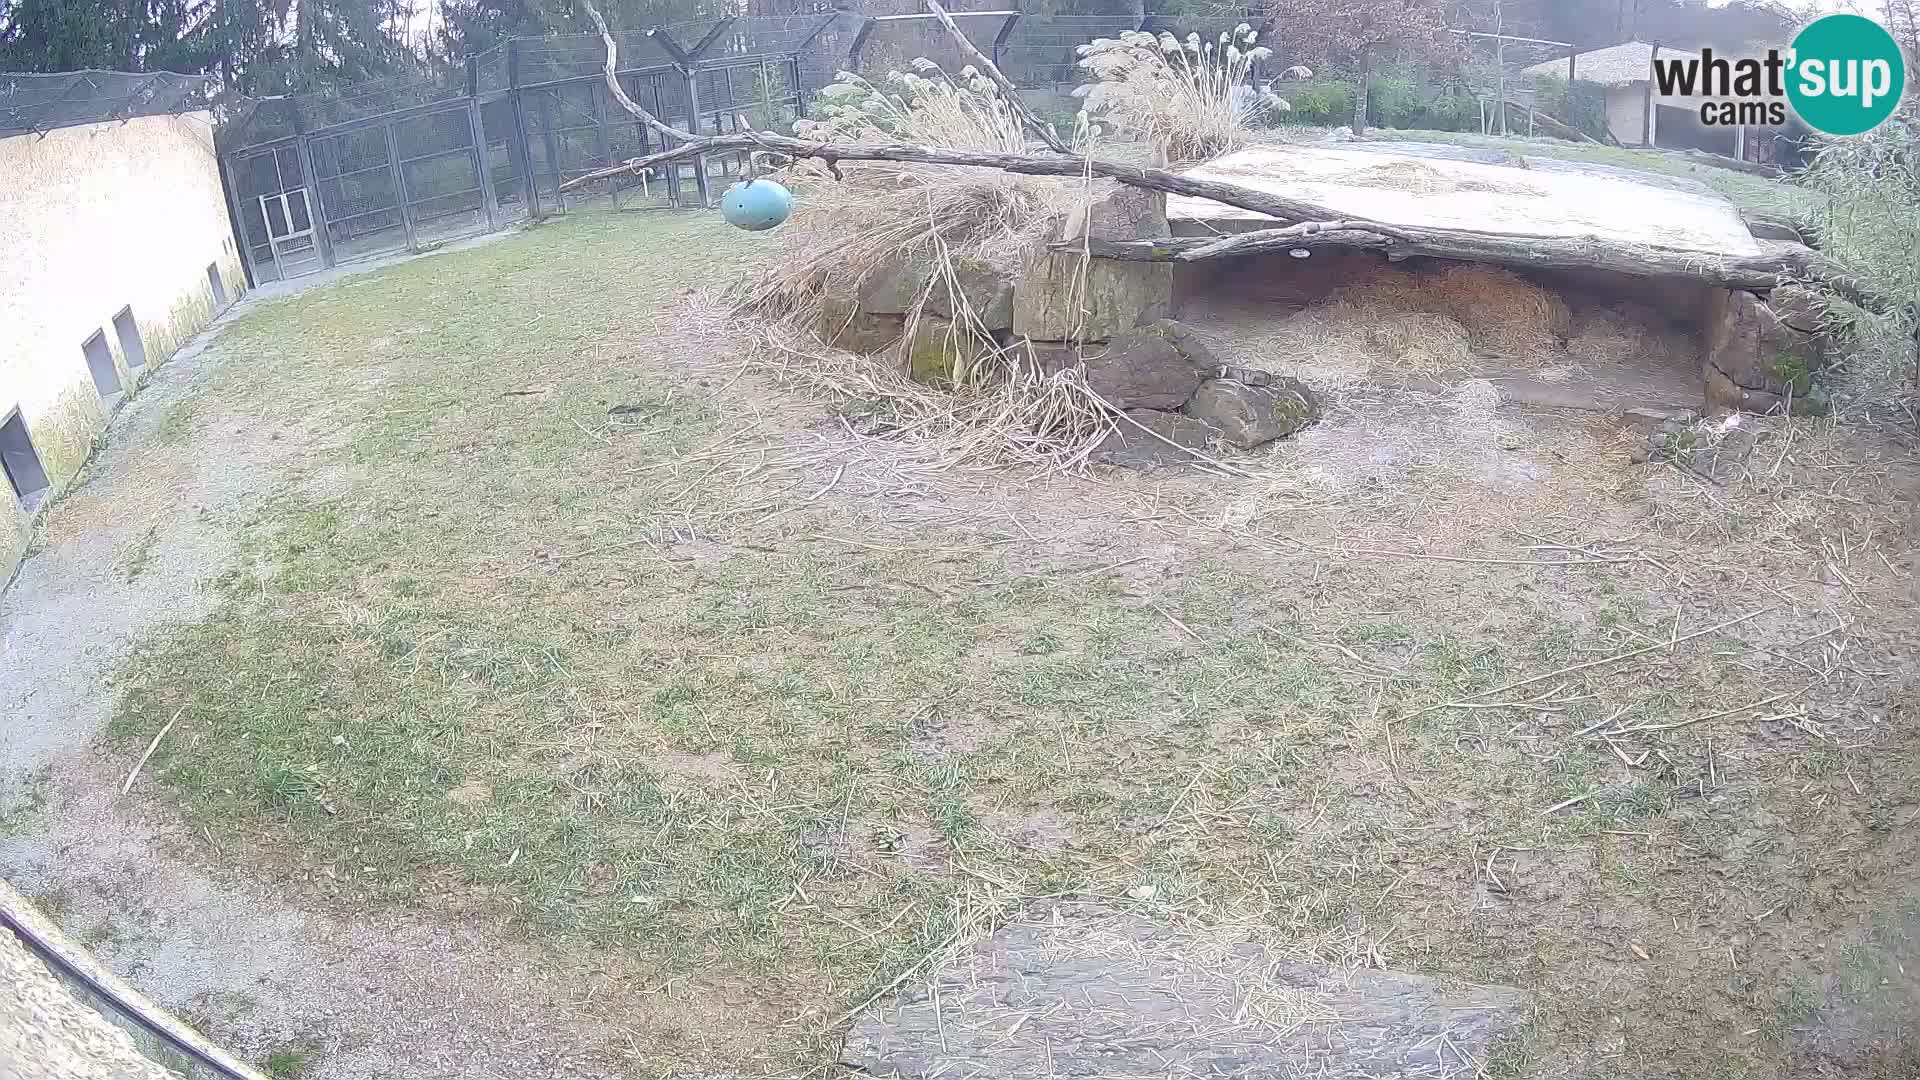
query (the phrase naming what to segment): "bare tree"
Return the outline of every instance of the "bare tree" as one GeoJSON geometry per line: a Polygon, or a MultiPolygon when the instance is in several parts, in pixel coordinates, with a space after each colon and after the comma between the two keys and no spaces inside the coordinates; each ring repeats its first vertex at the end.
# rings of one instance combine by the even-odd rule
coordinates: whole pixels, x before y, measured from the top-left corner
{"type": "Polygon", "coordinates": [[[1365,131],[1368,100],[1368,83],[1378,62],[1403,54],[1430,55],[1435,49],[1445,22],[1439,0],[1270,0],[1276,41],[1285,43],[1288,54],[1313,64],[1346,63],[1357,73],[1353,127],[1356,136],[1365,131]]]}

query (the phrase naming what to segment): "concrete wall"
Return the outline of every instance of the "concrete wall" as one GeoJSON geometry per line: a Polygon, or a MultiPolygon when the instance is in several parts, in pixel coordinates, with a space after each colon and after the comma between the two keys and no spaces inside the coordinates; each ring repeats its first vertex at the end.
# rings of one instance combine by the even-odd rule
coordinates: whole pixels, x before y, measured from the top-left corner
{"type": "Polygon", "coordinates": [[[1641,81],[1622,86],[1606,88],[1605,103],[1608,126],[1613,137],[1624,146],[1637,146],[1645,143],[1646,129],[1646,102],[1647,82],[1641,81]]]}
{"type": "MultiPolygon", "coordinates": [[[[17,406],[56,493],[74,481],[109,418],[81,353],[84,340],[104,330],[126,392],[208,323],[216,312],[206,267],[217,265],[230,302],[244,289],[245,279],[231,236],[208,113],[108,122],[0,139],[0,422],[17,406]],[[130,305],[145,347],[147,364],[140,372],[130,371],[111,322],[116,312],[130,305]]],[[[8,486],[0,481],[0,584],[10,579],[30,535],[30,517],[8,486]]]]}

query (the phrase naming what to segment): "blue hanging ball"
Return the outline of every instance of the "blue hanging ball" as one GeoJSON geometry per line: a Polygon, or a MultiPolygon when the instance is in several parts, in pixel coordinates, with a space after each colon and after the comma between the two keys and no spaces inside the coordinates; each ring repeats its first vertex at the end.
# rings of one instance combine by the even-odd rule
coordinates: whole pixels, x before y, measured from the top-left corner
{"type": "Polygon", "coordinates": [[[722,215],[729,224],[750,231],[764,231],[776,227],[788,218],[792,209],[792,196],[788,189],[774,181],[756,178],[735,183],[725,191],[721,204],[722,215]]]}

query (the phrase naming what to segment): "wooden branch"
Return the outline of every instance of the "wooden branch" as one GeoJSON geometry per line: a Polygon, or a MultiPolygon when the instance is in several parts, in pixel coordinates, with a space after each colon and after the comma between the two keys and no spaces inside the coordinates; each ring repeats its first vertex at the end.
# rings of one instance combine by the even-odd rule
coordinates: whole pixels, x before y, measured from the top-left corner
{"type": "Polygon", "coordinates": [[[1019,97],[1015,86],[988,57],[981,53],[959,28],[951,16],[938,0],[924,0],[927,6],[952,37],[962,53],[970,62],[988,76],[1002,91],[1009,106],[1034,133],[1053,151],[1064,154],[1072,151],[1058,137],[1051,126],[1043,123],[1029,111],[1019,97]]]}
{"type": "MultiPolygon", "coordinates": [[[[1064,155],[1023,155],[960,150],[904,144],[862,144],[810,141],[769,132],[743,132],[707,137],[576,178],[561,186],[565,191],[609,177],[640,171],[687,156],[721,150],[761,149],[795,158],[815,158],[831,164],[842,161],[891,161],[997,169],[1023,175],[1074,177],[1086,175],[1112,179],[1140,188],[1206,199],[1289,222],[1350,219],[1320,205],[1293,198],[1149,167],[1064,155]]],[[[1370,221],[1366,226],[1393,235],[1395,227],[1370,221]]]]}
{"type": "Polygon", "coordinates": [[[1572,141],[1598,145],[1597,140],[1547,114],[1522,103],[1510,99],[1505,102],[1507,106],[1520,110],[1523,115],[1531,114],[1537,126],[1557,136],[1572,141]]]}
{"type": "Polygon", "coordinates": [[[605,46],[604,78],[610,93],[619,105],[661,135],[683,142],[698,142],[699,138],[691,133],[679,130],[661,121],[631,99],[620,85],[616,75],[617,57],[617,45],[604,18],[590,0],[576,0],[580,7],[585,10],[601,36],[605,46]]]}
{"type": "Polygon", "coordinates": [[[1331,248],[1368,249],[1529,269],[1594,269],[1636,276],[1691,279],[1726,288],[1765,291],[1778,287],[1784,278],[1811,280],[1869,311],[1889,311],[1892,303],[1810,248],[1788,243],[1763,244],[1760,256],[1734,257],[1585,236],[1519,235],[1409,226],[1383,226],[1378,223],[1348,220],[1310,222],[1289,227],[1251,231],[1230,236],[1111,241],[1084,240],[1089,255],[1114,260],[1188,262],[1262,252],[1331,248]]]}

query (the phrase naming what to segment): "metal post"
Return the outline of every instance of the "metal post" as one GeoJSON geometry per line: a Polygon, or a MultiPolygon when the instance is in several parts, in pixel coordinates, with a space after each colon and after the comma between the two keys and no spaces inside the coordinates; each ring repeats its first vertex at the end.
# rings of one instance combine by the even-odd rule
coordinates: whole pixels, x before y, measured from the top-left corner
{"type": "Polygon", "coordinates": [[[249,289],[258,288],[258,282],[251,251],[245,235],[243,215],[240,208],[238,183],[232,167],[233,157],[229,154],[220,157],[218,163],[225,189],[230,217],[230,225],[235,241],[238,245],[243,268],[249,289]]]}
{"type": "Polygon", "coordinates": [[[497,198],[491,173],[489,148],[484,131],[484,119],[479,98],[470,95],[467,102],[473,153],[477,179],[482,190],[483,204],[490,232],[499,228],[497,198]]]}
{"type": "Polygon", "coordinates": [[[559,168],[557,143],[554,136],[551,105],[552,91],[543,88],[537,91],[537,109],[540,119],[543,147],[549,174],[554,186],[556,212],[562,214],[566,213],[566,201],[561,192],[562,179],[559,168]]]}
{"type": "Polygon", "coordinates": [[[403,169],[401,165],[397,138],[393,124],[383,125],[391,175],[394,183],[409,252],[419,252],[418,244],[410,201],[407,193],[403,169]]]}
{"type": "Polygon", "coordinates": [[[542,215],[539,195],[527,141],[528,130],[522,92],[520,88],[519,38],[509,38],[507,42],[510,111],[513,119],[513,130],[509,138],[509,150],[522,185],[529,220],[538,220],[542,215]]]}
{"type": "Polygon", "coordinates": [[[1571,127],[1575,127],[1575,86],[1577,75],[1577,53],[1568,56],[1568,89],[1565,104],[1565,122],[1571,127]]]}
{"type": "MultiPolygon", "coordinates": [[[[696,71],[690,68],[684,71],[690,125],[688,130],[697,136],[702,133],[699,127],[700,111],[696,71]]],[[[710,205],[710,187],[704,155],[696,155],[693,164],[697,193],[702,209],[710,205]]]]}
{"type": "MultiPolygon", "coordinates": [[[[290,116],[295,136],[295,146],[303,178],[303,185],[309,194],[308,205],[309,213],[314,219],[308,223],[314,231],[324,269],[335,265],[327,221],[327,208],[318,186],[309,137],[306,132],[305,124],[296,100],[290,99],[290,116]]],[[[276,170],[278,162],[276,151],[276,170]]]]}
{"type": "MultiPolygon", "coordinates": [[[[603,82],[594,86],[596,156],[602,167],[609,167],[613,164],[610,140],[608,111],[610,92],[603,82]]],[[[614,209],[620,209],[619,182],[614,178],[607,181],[607,187],[614,209]]]]}
{"type": "Polygon", "coordinates": [[[295,138],[306,188],[310,195],[310,212],[314,219],[309,225],[314,228],[324,268],[335,266],[335,258],[331,243],[326,200],[318,183],[309,137],[302,132],[295,138]]]}

